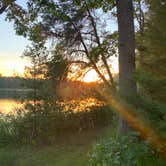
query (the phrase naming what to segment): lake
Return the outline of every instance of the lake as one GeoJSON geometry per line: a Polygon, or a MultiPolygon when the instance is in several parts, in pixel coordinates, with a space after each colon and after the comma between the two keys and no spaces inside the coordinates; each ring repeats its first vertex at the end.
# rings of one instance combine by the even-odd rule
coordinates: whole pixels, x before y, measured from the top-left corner
{"type": "Polygon", "coordinates": [[[19,108],[23,105],[20,100],[17,100],[20,98],[24,98],[27,94],[29,92],[33,90],[29,89],[23,89],[19,88],[21,89],[11,88],[0,88],[0,112],[3,113],[10,113],[15,111],[17,107],[18,108],[19,108]]]}
{"type": "Polygon", "coordinates": [[[19,100],[9,99],[0,99],[0,112],[2,113],[6,113],[4,114],[12,112],[16,110],[16,108],[21,108],[22,104],[19,100]]]}
{"type": "Polygon", "coordinates": [[[21,89],[7,88],[0,88],[0,99],[2,99],[6,98],[4,99],[8,98],[6,99],[10,98],[8,99],[13,98],[18,98],[26,96],[28,92],[32,91],[32,89],[23,89],[19,88],[21,89]]]}

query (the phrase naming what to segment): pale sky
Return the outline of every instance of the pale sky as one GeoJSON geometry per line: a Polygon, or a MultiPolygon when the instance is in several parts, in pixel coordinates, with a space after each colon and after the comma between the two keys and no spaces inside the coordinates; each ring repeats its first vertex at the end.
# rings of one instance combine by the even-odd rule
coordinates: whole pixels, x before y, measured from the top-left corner
{"type": "Polygon", "coordinates": [[[1,15],[0,16],[0,73],[5,76],[10,76],[14,73],[12,72],[20,73],[18,74],[22,73],[25,65],[28,64],[28,61],[21,59],[21,56],[26,46],[29,42],[24,38],[21,36],[16,35],[13,27],[13,23],[12,22],[8,22],[3,19],[5,19],[5,15],[3,14],[1,15]]]}

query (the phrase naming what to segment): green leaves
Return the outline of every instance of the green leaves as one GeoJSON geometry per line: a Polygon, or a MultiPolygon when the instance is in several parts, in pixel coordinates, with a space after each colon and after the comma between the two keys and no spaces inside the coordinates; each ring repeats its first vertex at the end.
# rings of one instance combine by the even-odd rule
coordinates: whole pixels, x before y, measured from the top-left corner
{"type": "Polygon", "coordinates": [[[102,8],[105,12],[108,12],[109,10],[113,10],[112,9],[115,5],[115,0],[88,0],[87,3],[88,7],[92,9],[102,8]]]}
{"type": "Polygon", "coordinates": [[[90,52],[91,53],[89,53],[92,60],[96,62],[99,60],[99,57],[102,50],[98,47],[93,47],[90,52]]]}
{"type": "Polygon", "coordinates": [[[97,144],[94,146],[92,151],[89,155],[90,159],[89,160],[89,166],[134,166],[138,166],[139,160],[149,153],[149,155],[152,155],[149,148],[146,144],[142,142],[138,142],[135,136],[133,135],[127,135],[129,136],[119,137],[115,137],[117,138],[111,137],[111,138],[107,140],[103,140],[101,143],[97,144]]]}
{"type": "Polygon", "coordinates": [[[69,65],[68,61],[66,57],[65,51],[63,47],[64,46],[58,45],[56,47],[52,49],[51,54],[51,58],[47,61],[46,65],[47,67],[46,78],[48,78],[54,81],[59,81],[66,80],[68,75],[69,69],[69,65]]]}
{"type": "Polygon", "coordinates": [[[148,6],[149,11],[148,9],[145,19],[145,23],[144,32],[142,36],[137,36],[138,49],[139,53],[138,51],[139,70],[141,70],[139,77],[137,77],[137,79],[140,84],[140,90],[143,90],[146,95],[147,95],[154,100],[160,102],[165,103],[166,96],[166,92],[165,88],[166,80],[165,81],[166,75],[166,70],[165,66],[166,62],[166,48],[165,50],[166,44],[166,35],[165,31],[166,27],[165,15],[166,15],[165,5],[162,5],[160,2],[151,0],[147,0],[144,2],[146,2],[148,6]]]}
{"type": "Polygon", "coordinates": [[[36,42],[41,42],[45,40],[45,38],[47,38],[42,24],[38,24],[34,25],[30,30],[29,37],[30,40],[35,42],[38,43],[36,42]]]}

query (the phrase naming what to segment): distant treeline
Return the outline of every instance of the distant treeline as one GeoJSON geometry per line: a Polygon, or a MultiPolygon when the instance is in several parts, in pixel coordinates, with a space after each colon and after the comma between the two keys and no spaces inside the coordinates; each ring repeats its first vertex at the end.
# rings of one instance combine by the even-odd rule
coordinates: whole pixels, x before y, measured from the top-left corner
{"type": "MultiPolygon", "coordinates": [[[[95,89],[98,84],[94,83],[88,83],[77,81],[73,81],[69,80],[67,81],[52,81],[51,85],[52,89],[51,91],[60,99],[65,100],[69,100],[86,97],[95,97],[96,95],[98,96],[100,95],[95,93],[97,93],[95,89]]],[[[0,77],[0,98],[16,98],[25,97],[29,91],[32,91],[37,85],[37,87],[42,85],[45,81],[45,83],[49,81],[50,80],[42,80],[38,79],[36,80],[28,78],[14,77],[0,77]],[[35,86],[33,85],[36,84],[35,86]]]]}

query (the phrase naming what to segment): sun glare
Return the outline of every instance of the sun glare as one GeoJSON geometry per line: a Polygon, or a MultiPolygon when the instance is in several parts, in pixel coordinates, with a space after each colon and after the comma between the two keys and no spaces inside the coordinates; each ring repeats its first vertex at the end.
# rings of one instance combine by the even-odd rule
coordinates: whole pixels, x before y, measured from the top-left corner
{"type": "Polygon", "coordinates": [[[93,70],[88,71],[84,77],[83,80],[83,82],[87,82],[87,83],[99,81],[100,77],[99,79],[98,75],[95,70],[91,69],[93,70]]]}
{"type": "Polygon", "coordinates": [[[11,58],[1,58],[0,65],[0,73],[4,76],[11,77],[9,76],[14,76],[15,74],[17,75],[21,75],[21,77],[24,73],[24,69],[26,65],[27,66],[28,65],[29,67],[29,63],[28,62],[20,58],[15,58],[15,60],[12,56],[11,58]]]}

